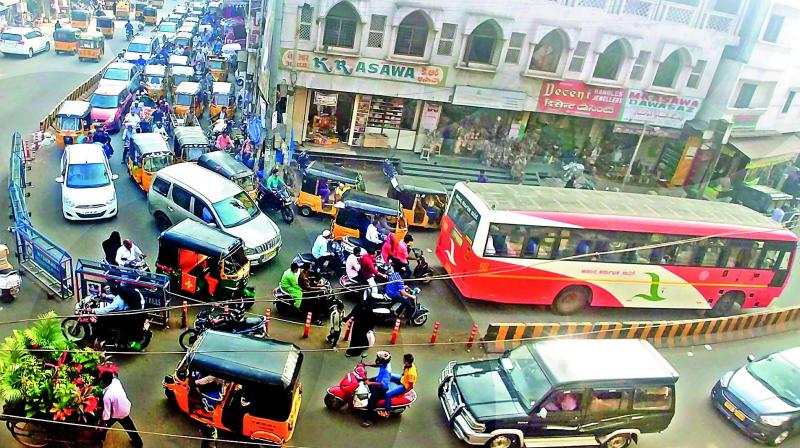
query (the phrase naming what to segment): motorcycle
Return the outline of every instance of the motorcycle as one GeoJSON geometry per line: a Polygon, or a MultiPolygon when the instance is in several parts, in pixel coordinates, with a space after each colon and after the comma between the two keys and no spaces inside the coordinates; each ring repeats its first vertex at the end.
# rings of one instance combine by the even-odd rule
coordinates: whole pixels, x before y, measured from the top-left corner
{"type": "Polygon", "coordinates": [[[19,271],[13,269],[0,273],[0,296],[5,304],[13,302],[16,296],[20,292],[21,284],[21,277],[19,271]]]}
{"type": "MultiPolygon", "coordinates": [[[[340,277],[340,285],[345,293],[358,300],[366,300],[370,309],[377,322],[381,322],[385,325],[391,325],[395,323],[396,319],[401,319],[411,326],[422,326],[427,322],[430,312],[427,308],[421,305],[418,289],[414,290],[406,289],[416,297],[413,310],[403,310],[403,303],[393,299],[381,293],[374,295],[371,288],[367,288],[362,284],[355,281],[344,275],[340,277]]],[[[378,267],[381,270],[386,269],[391,270],[391,268],[378,267]]]]}
{"type": "MultiPolygon", "coordinates": [[[[366,384],[367,379],[366,366],[363,360],[366,355],[362,355],[362,359],[358,362],[351,372],[347,373],[336,386],[329,387],[324,398],[324,403],[327,408],[331,410],[341,410],[346,404],[353,410],[366,410],[369,397],[369,388],[366,384]]],[[[391,398],[391,415],[398,415],[402,413],[416,401],[417,396],[415,390],[411,389],[400,395],[395,396],[391,398]]],[[[376,409],[383,409],[385,405],[385,400],[379,400],[376,404],[376,409]]]]}
{"type": "Polygon", "coordinates": [[[127,30],[126,31],[126,40],[129,42],[133,40],[134,34],[133,30],[131,29],[127,30]]]}
{"type": "MultiPolygon", "coordinates": [[[[99,298],[100,292],[94,292],[76,303],[75,310],[75,316],[63,319],[61,325],[62,332],[66,338],[77,344],[86,344],[93,339],[103,342],[104,346],[137,351],[144,350],[149,344],[152,338],[149,321],[144,314],[111,314],[99,316],[92,311],[99,307],[99,298]],[[132,322],[134,328],[141,326],[137,334],[123,330],[130,327],[132,322]]],[[[141,297],[141,292],[136,291],[141,297]]]]}
{"type": "Polygon", "coordinates": [[[299,309],[293,305],[295,300],[279,286],[273,289],[273,296],[276,300],[276,309],[283,314],[300,318],[306,317],[308,312],[312,312],[312,317],[316,324],[321,324],[334,307],[336,307],[342,301],[335,297],[329,281],[314,274],[311,281],[316,283],[325,288],[319,294],[316,300],[304,298],[299,309]]]}
{"type": "Polygon", "coordinates": [[[317,275],[326,277],[330,276],[337,277],[343,274],[343,270],[345,266],[346,259],[342,248],[342,244],[338,241],[334,240],[328,243],[328,251],[333,255],[334,261],[323,266],[317,266],[314,256],[310,253],[298,253],[294,260],[300,264],[312,263],[314,266],[313,270],[317,275]]]}
{"type": "Polygon", "coordinates": [[[293,205],[294,201],[288,190],[285,186],[277,190],[267,189],[263,182],[259,182],[258,193],[258,202],[261,207],[268,210],[280,210],[282,219],[288,224],[292,223],[294,219],[293,205]]]}
{"type": "Polygon", "coordinates": [[[255,317],[246,317],[244,311],[243,307],[235,306],[225,306],[224,308],[217,305],[212,305],[212,307],[203,310],[198,314],[192,327],[185,330],[179,337],[179,342],[182,348],[186,350],[193,345],[199,336],[209,329],[217,331],[261,337],[265,337],[265,319],[263,316],[255,317]],[[223,311],[220,314],[218,311],[221,307],[223,311]]]}
{"type": "Polygon", "coordinates": [[[416,264],[412,272],[412,280],[410,282],[414,284],[428,284],[431,282],[434,272],[425,258],[423,250],[413,247],[411,251],[414,260],[416,264]]]}
{"type": "Polygon", "coordinates": [[[144,256],[136,259],[125,262],[122,267],[133,269],[138,271],[151,272],[149,267],[144,260],[144,256]]]}

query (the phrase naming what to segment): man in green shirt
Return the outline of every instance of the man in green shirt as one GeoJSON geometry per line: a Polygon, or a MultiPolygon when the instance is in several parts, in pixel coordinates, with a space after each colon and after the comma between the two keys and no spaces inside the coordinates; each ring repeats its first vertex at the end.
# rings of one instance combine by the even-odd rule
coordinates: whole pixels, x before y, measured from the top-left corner
{"type": "Polygon", "coordinates": [[[283,181],[279,174],[279,168],[275,168],[271,171],[271,175],[268,178],[266,184],[267,189],[272,190],[276,190],[284,185],[283,181]]]}
{"type": "Polygon", "coordinates": [[[297,279],[299,270],[299,266],[296,262],[292,262],[289,269],[288,269],[282,274],[280,286],[282,290],[290,295],[294,300],[294,306],[299,309],[301,308],[303,295],[302,290],[299,285],[297,279]]]}

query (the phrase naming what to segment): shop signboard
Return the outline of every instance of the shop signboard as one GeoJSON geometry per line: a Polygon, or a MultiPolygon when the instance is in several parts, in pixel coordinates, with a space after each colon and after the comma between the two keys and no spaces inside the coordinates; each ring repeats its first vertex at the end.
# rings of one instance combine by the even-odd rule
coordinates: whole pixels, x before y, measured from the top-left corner
{"type": "Polygon", "coordinates": [[[315,90],[314,103],[319,106],[336,107],[338,102],[338,94],[326,94],[315,90]]]}
{"type": "Polygon", "coordinates": [[[359,77],[391,81],[407,82],[435,86],[444,86],[448,67],[432,65],[421,65],[366,58],[334,56],[304,51],[297,51],[297,62],[293,63],[295,51],[291,49],[282,49],[280,63],[281,69],[293,69],[331,75],[359,77]]]}
{"type": "Polygon", "coordinates": [[[683,128],[685,122],[694,119],[702,104],[702,99],[675,95],[666,95],[650,93],[635,89],[629,89],[627,95],[621,121],[635,123],[645,123],[655,126],[674,128],[683,128]]]}
{"type": "Polygon", "coordinates": [[[619,120],[626,93],[626,89],[594,86],[588,85],[580,81],[545,81],[541,89],[537,111],[557,114],[588,117],[611,120],[619,120]]]}
{"type": "Polygon", "coordinates": [[[473,87],[467,86],[456,86],[453,97],[452,103],[458,105],[489,108],[505,110],[522,111],[524,106],[527,95],[523,92],[473,87]]]}
{"type": "Polygon", "coordinates": [[[435,130],[437,127],[441,113],[442,105],[438,103],[434,103],[426,102],[423,107],[423,111],[420,126],[421,129],[430,130],[435,130]]]}

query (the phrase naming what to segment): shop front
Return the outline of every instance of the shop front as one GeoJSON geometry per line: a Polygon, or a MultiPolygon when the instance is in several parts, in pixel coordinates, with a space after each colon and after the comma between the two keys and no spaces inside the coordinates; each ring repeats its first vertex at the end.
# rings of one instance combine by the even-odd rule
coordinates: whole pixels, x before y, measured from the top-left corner
{"type": "Polygon", "coordinates": [[[444,87],[447,67],[418,65],[354,57],[350,58],[282,49],[281,69],[297,72],[297,78],[287,110],[288,121],[302,141],[310,144],[344,149],[354,147],[412,150],[419,148],[432,128],[431,115],[438,115],[441,102],[449,101],[452,90],[444,87]]]}

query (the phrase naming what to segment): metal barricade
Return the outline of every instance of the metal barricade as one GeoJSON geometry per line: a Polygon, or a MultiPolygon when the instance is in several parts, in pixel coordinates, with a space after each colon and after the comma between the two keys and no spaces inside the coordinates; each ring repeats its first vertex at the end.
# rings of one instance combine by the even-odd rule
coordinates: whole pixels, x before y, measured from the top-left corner
{"type": "Polygon", "coordinates": [[[74,288],[72,275],[73,271],[72,258],[66,251],[33,227],[29,221],[18,220],[13,228],[16,239],[16,254],[21,267],[39,281],[53,294],[63,300],[74,295],[74,288]]]}
{"type": "Polygon", "coordinates": [[[22,221],[26,222],[30,225],[30,213],[27,208],[25,198],[29,195],[24,191],[29,185],[26,180],[26,176],[29,166],[27,162],[22,138],[19,132],[15,132],[12,136],[12,142],[10,156],[8,183],[8,191],[12,210],[11,217],[15,222],[22,221]]]}
{"type": "Polygon", "coordinates": [[[78,259],[75,270],[75,275],[77,286],[77,299],[80,300],[89,295],[90,291],[98,289],[106,285],[112,286],[125,285],[134,287],[143,295],[145,309],[154,309],[148,315],[152,323],[167,327],[169,315],[168,304],[169,278],[165,275],[111,265],[103,261],[99,262],[90,260],[78,259]]]}

